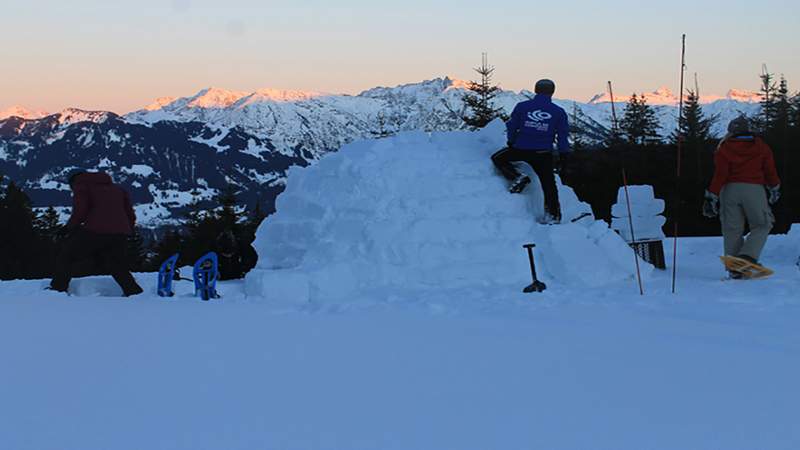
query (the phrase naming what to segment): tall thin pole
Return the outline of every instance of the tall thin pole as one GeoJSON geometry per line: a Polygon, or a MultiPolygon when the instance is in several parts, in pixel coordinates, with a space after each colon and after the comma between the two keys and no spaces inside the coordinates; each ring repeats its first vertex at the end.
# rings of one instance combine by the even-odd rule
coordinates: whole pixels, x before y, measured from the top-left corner
{"type": "Polygon", "coordinates": [[[683,123],[683,101],[685,66],[685,58],[686,36],[684,33],[682,39],[681,57],[680,80],[679,103],[679,110],[677,135],[676,178],[674,205],[673,240],[673,260],[672,283],[672,294],[676,293],[677,255],[678,228],[680,209],[680,196],[681,158],[683,139],[681,132],[681,127],[683,123]]]}
{"type": "Polygon", "coordinates": [[[612,132],[616,138],[618,131],[618,126],[617,117],[615,109],[615,104],[613,92],[612,85],[611,81],[608,81],[608,89],[610,97],[611,102],[612,114],[612,132]]]}
{"type": "Polygon", "coordinates": [[[623,182],[629,220],[629,224],[631,235],[631,239],[633,246],[636,271],[640,295],[644,295],[639,263],[639,257],[636,251],[636,241],[632,217],[632,213],[628,189],[628,185],[625,168],[623,166],[622,172],[623,182]]]}

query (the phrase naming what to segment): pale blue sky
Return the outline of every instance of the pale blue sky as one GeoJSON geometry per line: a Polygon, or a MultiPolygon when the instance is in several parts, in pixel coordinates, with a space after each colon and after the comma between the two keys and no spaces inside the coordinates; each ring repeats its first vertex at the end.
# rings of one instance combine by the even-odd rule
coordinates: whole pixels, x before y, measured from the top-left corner
{"type": "Polygon", "coordinates": [[[437,2],[410,0],[389,3],[372,0],[248,1],[228,0],[100,1],[0,0],[0,109],[15,104],[52,111],[71,106],[127,112],[145,105],[158,96],[189,96],[207,85],[244,91],[267,87],[353,93],[378,85],[393,85],[448,75],[469,80],[484,50],[496,69],[496,81],[506,89],[530,88],[535,79],[547,76],[557,80],[557,97],[585,100],[604,89],[606,80],[612,79],[619,95],[666,86],[678,90],[680,33],[687,33],[688,76],[698,71],[703,92],[723,94],[729,88],[756,89],[762,62],[772,71],[785,74],[793,88],[800,87],[800,8],[792,1],[672,1],[653,6],[652,2],[567,0],[543,2],[514,0],[492,3],[483,1],[437,2]]]}

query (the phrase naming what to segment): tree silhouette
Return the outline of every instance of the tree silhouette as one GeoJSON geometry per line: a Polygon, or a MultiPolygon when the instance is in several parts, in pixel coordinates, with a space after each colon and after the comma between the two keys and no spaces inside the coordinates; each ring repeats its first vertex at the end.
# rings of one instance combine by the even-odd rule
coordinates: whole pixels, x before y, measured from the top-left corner
{"type": "Polygon", "coordinates": [[[646,102],[644,95],[638,96],[634,93],[631,97],[626,105],[624,112],[623,117],[620,121],[620,128],[623,135],[629,143],[640,145],[651,144],[660,142],[659,127],[659,123],[652,108],[646,102]]]}
{"type": "Polygon", "coordinates": [[[482,128],[495,119],[500,118],[507,121],[507,117],[503,112],[502,108],[494,108],[493,101],[500,88],[490,82],[495,68],[489,65],[486,53],[482,54],[482,63],[480,67],[474,69],[481,77],[480,82],[470,81],[467,92],[461,97],[468,111],[468,115],[463,116],[463,120],[468,127],[474,130],[482,128]]]}

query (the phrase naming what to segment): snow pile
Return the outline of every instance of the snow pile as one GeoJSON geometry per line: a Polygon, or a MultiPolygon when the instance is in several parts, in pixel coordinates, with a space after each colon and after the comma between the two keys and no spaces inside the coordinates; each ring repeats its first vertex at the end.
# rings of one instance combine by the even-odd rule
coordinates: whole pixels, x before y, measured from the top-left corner
{"type": "Polygon", "coordinates": [[[612,220],[611,227],[622,235],[626,241],[633,242],[635,237],[637,241],[654,240],[664,240],[665,236],[662,228],[666,222],[666,218],[662,216],[665,206],[664,200],[655,198],[652,186],[648,185],[636,185],[628,187],[628,196],[630,200],[630,215],[632,219],[634,235],[631,234],[627,200],[624,186],[618,189],[617,203],[612,206],[612,220]]]}
{"type": "Polygon", "coordinates": [[[531,278],[523,243],[537,243],[536,255],[540,277],[550,283],[583,286],[597,286],[632,277],[633,265],[629,246],[603,222],[585,217],[573,223],[568,220],[590,212],[589,206],[579,202],[570,188],[559,187],[565,224],[556,226],[539,225],[535,219],[542,214],[542,195],[538,183],[532,183],[524,195],[508,194],[506,181],[497,174],[489,158],[505,141],[503,122],[497,121],[480,132],[401,133],[395,137],[354,143],[306,168],[293,168],[289,173],[286,191],[277,198],[277,211],[260,225],[254,245],[259,253],[259,266],[246,277],[247,294],[277,300],[351,299],[355,294],[370,292],[373,297],[385,289],[415,291],[473,288],[521,289],[531,278]]]}

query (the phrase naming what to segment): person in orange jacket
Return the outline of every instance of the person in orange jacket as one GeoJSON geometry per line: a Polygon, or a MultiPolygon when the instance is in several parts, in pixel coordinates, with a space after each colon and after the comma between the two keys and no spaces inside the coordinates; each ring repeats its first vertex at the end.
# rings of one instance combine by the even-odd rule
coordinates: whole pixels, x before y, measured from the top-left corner
{"type": "Polygon", "coordinates": [[[774,217],[770,205],[776,204],[780,197],[780,180],[777,174],[772,151],[762,138],[756,135],[750,130],[749,121],[744,117],[738,117],[730,122],[727,135],[720,143],[714,155],[715,171],[710,185],[705,194],[703,214],[710,218],[719,216],[721,221],[725,255],[738,257],[757,264],[774,222],[774,217]],[[750,228],[749,236],[744,237],[746,222],[750,228]]]}

